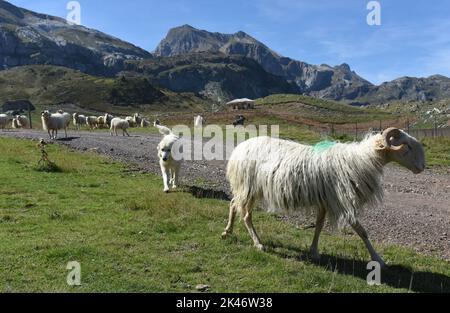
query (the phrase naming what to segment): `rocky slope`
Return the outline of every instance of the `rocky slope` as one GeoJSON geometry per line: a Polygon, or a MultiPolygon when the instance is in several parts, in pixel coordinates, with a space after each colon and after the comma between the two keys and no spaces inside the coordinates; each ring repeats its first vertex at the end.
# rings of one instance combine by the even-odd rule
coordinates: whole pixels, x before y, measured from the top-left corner
{"type": "Polygon", "coordinates": [[[450,78],[438,75],[425,78],[402,77],[391,82],[386,82],[379,86],[375,86],[352,71],[348,63],[333,67],[325,64],[318,66],[284,57],[275,52],[265,45],[244,32],[238,32],[234,34],[228,34],[214,33],[197,29],[188,25],[184,25],[171,29],[155,50],[154,55],[161,57],[173,57],[198,52],[218,52],[228,55],[239,55],[255,60],[269,73],[282,77],[289,82],[295,83],[298,88],[298,92],[320,97],[336,100],[344,100],[356,105],[375,104],[381,104],[391,101],[434,101],[450,98],[450,78]]]}
{"type": "Polygon", "coordinates": [[[379,104],[385,103],[398,100],[407,101],[413,101],[426,102],[437,101],[445,99],[450,99],[450,78],[440,75],[434,75],[427,78],[403,77],[397,79],[390,82],[386,82],[373,88],[365,95],[358,100],[365,102],[379,104]]]}
{"type": "Polygon", "coordinates": [[[92,74],[111,75],[122,69],[123,60],[149,58],[153,57],[150,53],[133,45],[95,30],[89,29],[83,26],[69,25],[64,19],[36,13],[15,6],[5,1],[0,0],[0,68],[5,69],[17,66],[36,64],[50,64],[68,67],[92,74]]]}
{"type": "Polygon", "coordinates": [[[213,33],[203,30],[198,30],[187,24],[170,30],[167,36],[163,39],[154,52],[156,56],[165,57],[181,55],[198,52],[220,52],[226,55],[238,55],[253,59],[261,65],[267,72],[282,77],[288,81],[293,82],[298,86],[299,92],[308,93],[317,96],[331,98],[336,100],[347,99],[354,99],[365,94],[372,88],[372,84],[359,76],[346,64],[334,67],[326,65],[316,66],[281,56],[251,36],[243,32],[232,34],[213,33]]]}
{"type": "Polygon", "coordinates": [[[277,93],[299,93],[298,86],[289,83],[281,77],[266,72],[258,63],[251,59],[237,55],[228,56],[221,53],[214,53],[204,52],[167,57],[163,57],[137,62],[126,62],[125,66],[128,71],[136,72],[151,78],[154,83],[177,92],[193,92],[218,102],[222,102],[237,98],[247,97],[252,98],[258,98],[277,93]]]}

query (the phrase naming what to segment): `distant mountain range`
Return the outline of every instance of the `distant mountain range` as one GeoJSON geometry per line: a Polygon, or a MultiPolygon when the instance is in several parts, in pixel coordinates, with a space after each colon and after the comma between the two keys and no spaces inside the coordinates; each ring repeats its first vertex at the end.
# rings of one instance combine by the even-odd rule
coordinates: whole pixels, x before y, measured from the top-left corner
{"type": "Polygon", "coordinates": [[[70,25],[63,19],[33,12],[0,0],[0,70],[19,66],[40,64],[62,66],[81,71],[88,74],[107,76],[138,74],[148,77],[152,84],[178,92],[194,92],[200,96],[223,102],[230,99],[240,97],[258,98],[275,93],[301,93],[336,100],[342,100],[355,104],[379,104],[391,101],[421,101],[440,100],[450,98],[450,78],[437,75],[426,78],[416,78],[404,77],[376,86],[358,75],[346,63],[338,66],[320,65],[313,65],[281,56],[265,45],[244,32],[232,34],[213,33],[186,25],[171,29],[152,54],[131,44],[98,31],[81,26],[70,25]]]}
{"type": "Polygon", "coordinates": [[[70,25],[64,19],[47,15],[39,14],[25,9],[19,8],[5,1],[0,1],[0,69],[6,69],[17,66],[39,64],[49,64],[70,67],[90,74],[105,75],[112,75],[121,70],[125,60],[136,60],[152,57],[151,53],[121,40],[95,30],[89,29],[82,26],[70,25]]]}

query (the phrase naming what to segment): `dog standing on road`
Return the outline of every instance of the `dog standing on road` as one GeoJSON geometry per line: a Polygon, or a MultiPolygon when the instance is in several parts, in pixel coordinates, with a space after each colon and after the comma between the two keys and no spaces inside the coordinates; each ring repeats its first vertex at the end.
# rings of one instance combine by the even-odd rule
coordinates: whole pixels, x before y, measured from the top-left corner
{"type": "Polygon", "coordinates": [[[160,165],[162,173],[164,186],[164,192],[168,193],[170,190],[170,185],[174,190],[178,185],[179,175],[181,164],[181,160],[175,160],[172,153],[172,149],[174,145],[179,139],[179,137],[172,133],[170,129],[164,126],[159,125],[155,123],[154,126],[158,128],[160,133],[165,136],[164,137],[157,147],[158,152],[158,156],[160,160],[160,165]]]}

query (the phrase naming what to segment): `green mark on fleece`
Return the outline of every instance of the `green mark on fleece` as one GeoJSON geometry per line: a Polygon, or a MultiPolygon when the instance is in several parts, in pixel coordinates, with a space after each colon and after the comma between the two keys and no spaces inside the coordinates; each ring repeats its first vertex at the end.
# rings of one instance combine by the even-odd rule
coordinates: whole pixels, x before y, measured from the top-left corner
{"type": "Polygon", "coordinates": [[[318,143],[314,146],[314,152],[319,153],[320,153],[329,149],[335,145],[337,143],[333,141],[326,140],[318,143]]]}

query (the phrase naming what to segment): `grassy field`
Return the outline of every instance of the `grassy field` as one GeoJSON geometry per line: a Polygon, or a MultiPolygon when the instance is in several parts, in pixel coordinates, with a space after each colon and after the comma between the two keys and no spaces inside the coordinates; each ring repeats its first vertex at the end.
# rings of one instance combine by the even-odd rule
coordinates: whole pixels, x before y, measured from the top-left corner
{"type": "Polygon", "coordinates": [[[313,234],[312,230],[301,230],[282,222],[277,216],[257,213],[255,217],[255,224],[269,250],[263,253],[255,250],[242,223],[236,224],[236,234],[224,242],[219,238],[227,220],[228,202],[195,198],[186,192],[162,193],[161,178],[148,174],[130,172],[126,166],[96,155],[75,153],[56,145],[48,146],[49,156],[59,167],[59,172],[43,172],[36,169],[39,153],[35,142],[0,138],[0,172],[3,182],[0,186],[0,265],[0,292],[22,291],[31,292],[43,291],[54,292],[175,292],[194,291],[197,284],[210,284],[212,292],[406,292],[450,291],[450,266],[448,262],[417,254],[407,249],[395,246],[376,246],[391,266],[382,273],[383,285],[371,287],[366,283],[368,254],[361,241],[353,235],[324,234],[321,243],[322,260],[320,264],[310,263],[303,255],[310,243],[313,234]],[[81,264],[82,286],[70,287],[66,283],[68,261],[77,261],[81,264]]]}
{"type": "Polygon", "coordinates": [[[390,112],[386,112],[375,108],[362,108],[349,105],[339,102],[323,99],[315,98],[303,95],[285,94],[277,94],[256,100],[256,104],[266,108],[274,109],[277,112],[287,113],[290,115],[298,115],[306,119],[322,123],[326,123],[343,124],[348,123],[392,120],[398,118],[390,112]]]}

